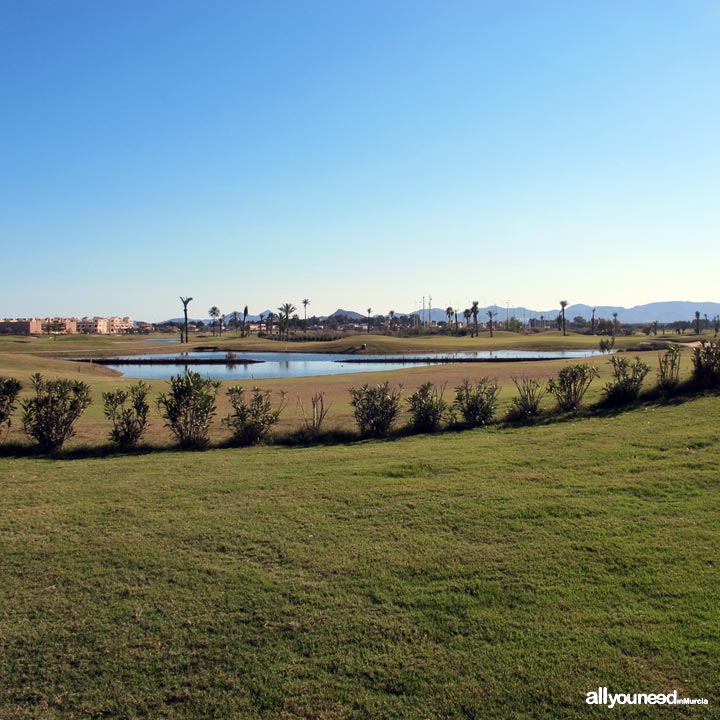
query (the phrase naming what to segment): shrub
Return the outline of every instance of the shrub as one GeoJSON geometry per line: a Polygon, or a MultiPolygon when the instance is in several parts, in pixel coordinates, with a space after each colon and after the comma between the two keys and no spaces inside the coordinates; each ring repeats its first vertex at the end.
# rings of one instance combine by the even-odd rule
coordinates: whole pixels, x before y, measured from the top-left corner
{"type": "Polygon", "coordinates": [[[300,406],[304,421],[306,431],[311,435],[319,435],[324,421],[330,406],[325,406],[324,392],[315,392],[311,399],[311,403],[312,411],[310,416],[307,415],[302,401],[298,398],[298,403],[300,406]]]}
{"type": "Polygon", "coordinates": [[[577,410],[580,406],[583,398],[591,383],[599,374],[597,368],[583,364],[565,366],[560,371],[557,378],[551,378],[548,383],[548,391],[553,394],[561,411],[566,412],[577,410]]]}
{"type": "Polygon", "coordinates": [[[627,404],[637,400],[644,379],[650,370],[650,366],[636,357],[633,361],[614,355],[609,358],[613,369],[613,379],[603,388],[604,404],[614,406],[627,404]]]}
{"type": "Polygon", "coordinates": [[[119,389],[109,392],[103,392],[104,410],[105,417],[113,423],[109,435],[110,439],[121,447],[127,448],[135,445],[143,435],[147,427],[147,419],[149,408],[146,398],[151,387],[142,381],[126,390],[119,389]],[[125,405],[130,400],[129,406],[125,405]]]}
{"type": "Polygon", "coordinates": [[[716,387],[720,385],[720,342],[716,341],[702,341],[700,345],[694,348],[693,359],[693,379],[700,387],[716,387]]]}
{"type": "Polygon", "coordinates": [[[256,444],[267,438],[271,429],[278,421],[280,415],[286,404],[285,393],[282,393],[279,407],[273,411],[271,400],[271,391],[253,387],[250,399],[246,401],[244,388],[239,386],[231,386],[226,393],[234,412],[223,420],[223,423],[232,429],[234,442],[244,445],[256,444]]]}
{"type": "Polygon", "coordinates": [[[7,434],[11,425],[11,416],[15,409],[17,397],[22,387],[21,383],[17,380],[13,378],[0,377],[0,432],[5,425],[7,434]]]}
{"type": "Polygon", "coordinates": [[[528,423],[538,416],[539,412],[539,404],[543,397],[548,391],[547,385],[539,379],[524,377],[518,378],[513,377],[512,380],[518,392],[518,397],[513,398],[508,416],[512,420],[520,420],[528,423]]]}
{"type": "Polygon", "coordinates": [[[433,432],[437,430],[447,413],[449,404],[443,400],[444,387],[439,390],[431,382],[425,382],[407,400],[410,407],[410,427],[417,432],[433,432]]]}
{"type": "Polygon", "coordinates": [[[209,443],[209,428],[216,411],[215,399],[220,382],[210,378],[203,378],[198,372],[188,371],[183,375],[171,376],[169,393],[162,393],[157,400],[158,408],[168,427],[183,448],[202,447],[209,443]]]}
{"type": "Polygon", "coordinates": [[[657,383],[660,390],[667,394],[671,394],[676,388],[679,382],[679,377],[681,353],[681,349],[677,346],[671,345],[664,354],[658,356],[659,366],[657,377],[657,383]]]}
{"type": "Polygon", "coordinates": [[[500,391],[496,381],[483,377],[476,381],[474,385],[470,383],[469,379],[465,378],[462,385],[455,388],[455,398],[454,405],[459,411],[465,423],[472,427],[485,425],[492,421],[497,405],[497,396],[500,391]]]}
{"type": "Polygon", "coordinates": [[[367,437],[381,438],[387,435],[399,412],[401,389],[390,389],[388,380],[384,383],[371,388],[367,383],[360,388],[350,388],[351,404],[354,409],[354,416],[362,436],[367,437]]]}
{"type": "Polygon", "coordinates": [[[74,435],[74,424],[91,403],[90,386],[83,382],[64,379],[45,380],[39,373],[32,376],[32,384],[36,396],[21,402],[23,410],[23,426],[26,433],[38,443],[42,451],[51,451],[61,448],[65,441],[74,435]]]}

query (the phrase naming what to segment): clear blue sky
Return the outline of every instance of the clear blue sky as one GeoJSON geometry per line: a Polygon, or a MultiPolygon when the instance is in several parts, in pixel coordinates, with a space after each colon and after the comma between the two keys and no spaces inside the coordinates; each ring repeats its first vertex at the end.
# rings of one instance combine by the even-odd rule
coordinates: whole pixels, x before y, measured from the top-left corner
{"type": "Polygon", "coordinates": [[[249,305],[252,313],[310,297],[310,311],[321,314],[343,309],[408,312],[430,293],[435,307],[466,306],[469,301],[555,309],[559,300],[629,306],[657,300],[720,300],[720,2],[696,0],[355,1],[3,0],[0,4],[0,65],[2,76],[0,127],[0,242],[3,250],[0,316],[121,314],[154,321],[181,314],[178,295],[192,295],[191,316],[203,317],[212,304],[227,312],[249,305]]]}

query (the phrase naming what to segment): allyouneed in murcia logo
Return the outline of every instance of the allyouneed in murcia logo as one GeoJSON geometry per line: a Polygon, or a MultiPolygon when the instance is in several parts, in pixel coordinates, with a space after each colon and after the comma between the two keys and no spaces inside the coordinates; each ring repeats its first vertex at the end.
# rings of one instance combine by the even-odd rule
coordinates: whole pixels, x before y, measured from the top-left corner
{"type": "Polygon", "coordinates": [[[596,690],[591,691],[586,694],[586,703],[592,705],[608,705],[611,709],[616,705],[662,704],[675,705],[708,705],[708,700],[704,698],[678,698],[678,691],[675,690],[668,694],[658,693],[610,693],[607,687],[600,687],[596,690]]]}

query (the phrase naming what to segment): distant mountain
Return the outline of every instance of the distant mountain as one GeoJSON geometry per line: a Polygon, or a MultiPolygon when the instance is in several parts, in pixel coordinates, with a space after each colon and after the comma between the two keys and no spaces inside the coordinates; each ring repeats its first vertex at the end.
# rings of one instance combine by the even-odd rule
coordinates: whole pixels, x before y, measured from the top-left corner
{"type": "MultiPolygon", "coordinates": [[[[660,323],[669,323],[677,321],[694,321],[695,312],[699,311],[702,318],[707,315],[710,320],[716,315],[720,315],[720,303],[710,302],[666,301],[652,303],[626,308],[619,306],[595,306],[595,317],[610,319],[616,311],[619,321],[625,323],[651,323],[656,321],[660,323]]],[[[581,316],[589,320],[592,315],[593,306],[582,304],[576,304],[567,306],[565,313],[566,318],[571,319],[577,316],[581,316]]],[[[546,317],[556,317],[559,312],[559,306],[556,310],[546,312],[546,317]]]]}
{"type": "Polygon", "coordinates": [[[327,317],[345,316],[352,320],[363,320],[368,316],[365,314],[363,314],[352,311],[342,309],[338,309],[327,317]]]}
{"type": "MultiPolygon", "coordinates": [[[[619,306],[593,306],[581,303],[569,305],[565,310],[566,319],[571,320],[579,315],[589,321],[595,308],[595,318],[611,319],[616,312],[619,321],[625,323],[669,323],[677,321],[693,321],[697,310],[703,319],[705,315],[710,319],[720,314],[720,302],[665,301],[652,303],[626,308],[619,306]]],[[[560,305],[548,310],[533,310],[522,306],[504,307],[494,305],[480,308],[478,322],[487,322],[488,311],[492,311],[500,321],[513,316],[520,320],[538,319],[542,316],[547,320],[554,320],[560,312],[560,305]]],[[[368,318],[366,314],[339,308],[328,317],[345,316],[353,321],[362,321],[368,318]]],[[[432,322],[448,321],[445,308],[431,308],[430,313],[432,322]]],[[[396,312],[395,317],[418,315],[424,322],[428,315],[428,308],[404,313],[396,312]]],[[[261,316],[257,314],[248,314],[248,322],[258,322],[261,316]]],[[[464,322],[463,312],[464,308],[458,308],[458,318],[464,322]]],[[[225,315],[225,324],[231,323],[232,312],[225,315]]],[[[192,323],[198,322],[211,323],[211,319],[202,320],[190,319],[192,323]]],[[[184,318],[172,318],[166,322],[183,322],[184,318]]],[[[271,311],[267,309],[261,314],[265,319],[271,311]]],[[[381,313],[372,313],[372,317],[378,317],[381,313]]],[[[238,315],[242,320],[242,311],[238,311],[238,315]]],[[[302,318],[302,312],[297,313],[302,318]]]]}

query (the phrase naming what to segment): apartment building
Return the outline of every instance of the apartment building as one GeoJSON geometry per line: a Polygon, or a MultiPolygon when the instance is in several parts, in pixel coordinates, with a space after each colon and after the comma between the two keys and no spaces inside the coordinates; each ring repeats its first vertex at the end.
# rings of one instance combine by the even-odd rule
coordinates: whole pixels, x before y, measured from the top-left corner
{"type": "Polygon", "coordinates": [[[5,334],[42,334],[42,324],[41,320],[34,318],[6,318],[0,320],[0,333],[5,334]]]}

